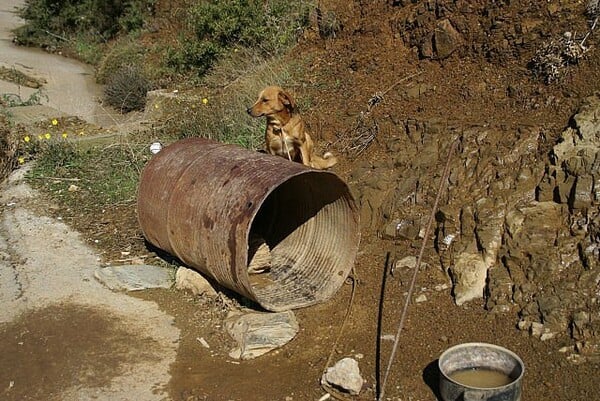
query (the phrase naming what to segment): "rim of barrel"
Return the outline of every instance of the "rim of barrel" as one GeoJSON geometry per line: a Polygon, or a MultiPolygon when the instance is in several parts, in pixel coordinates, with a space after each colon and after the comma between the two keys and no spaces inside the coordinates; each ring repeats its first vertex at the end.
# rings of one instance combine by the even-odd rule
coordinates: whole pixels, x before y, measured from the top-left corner
{"type": "MultiPolygon", "coordinates": [[[[250,275],[246,272],[243,279],[250,285],[248,289],[254,301],[266,309],[273,311],[282,311],[310,306],[324,301],[332,297],[340,288],[354,265],[359,248],[361,236],[360,229],[360,216],[356,201],[347,183],[332,171],[307,168],[300,164],[300,169],[294,173],[284,176],[272,185],[262,198],[255,206],[246,232],[245,257],[246,266],[250,263],[248,249],[250,238],[256,218],[270,198],[285,185],[303,176],[315,175],[321,180],[329,180],[339,186],[334,200],[330,203],[322,204],[316,216],[325,206],[342,201],[345,206],[345,213],[349,222],[353,224],[355,230],[350,230],[351,244],[345,251],[351,255],[347,264],[342,270],[343,276],[329,292],[322,297],[318,296],[311,300],[289,303],[272,302],[257,290],[250,280],[250,275]]],[[[328,193],[328,189],[321,191],[328,193]]]]}

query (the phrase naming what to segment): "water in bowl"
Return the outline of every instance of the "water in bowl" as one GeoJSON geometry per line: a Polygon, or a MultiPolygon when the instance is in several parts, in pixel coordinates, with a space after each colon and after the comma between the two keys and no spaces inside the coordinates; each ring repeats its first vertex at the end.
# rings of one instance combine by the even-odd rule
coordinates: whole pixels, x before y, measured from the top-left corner
{"type": "Polygon", "coordinates": [[[511,383],[513,380],[510,376],[500,371],[482,368],[474,368],[472,369],[467,369],[454,372],[448,376],[449,378],[454,381],[466,386],[478,388],[492,388],[501,387],[511,383]]]}

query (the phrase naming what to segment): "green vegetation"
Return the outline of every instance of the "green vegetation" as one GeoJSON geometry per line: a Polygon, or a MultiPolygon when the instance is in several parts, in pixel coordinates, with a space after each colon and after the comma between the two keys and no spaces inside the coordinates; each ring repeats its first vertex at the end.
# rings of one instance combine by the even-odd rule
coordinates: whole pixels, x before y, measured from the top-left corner
{"type": "MultiPolygon", "coordinates": [[[[131,0],[127,1],[111,0],[26,0],[24,7],[19,9],[19,16],[28,22],[27,24],[15,30],[15,38],[18,43],[51,49],[65,49],[78,56],[77,48],[82,49],[95,48],[97,44],[106,42],[113,38],[120,33],[134,32],[142,28],[145,19],[151,15],[154,8],[155,0],[131,0]]],[[[90,61],[97,61],[97,52],[82,51],[90,55],[96,54],[90,61]]]]}
{"type": "Polygon", "coordinates": [[[45,99],[47,100],[47,96],[42,89],[39,89],[30,94],[30,95],[27,99],[23,99],[20,95],[11,93],[6,93],[0,94],[0,105],[4,105],[7,107],[28,106],[37,105],[41,104],[42,100],[45,99]]]}
{"type": "Polygon", "coordinates": [[[292,3],[287,0],[269,0],[265,1],[247,0],[239,0],[223,1],[209,0],[198,3],[190,8],[187,18],[188,31],[181,34],[178,47],[168,54],[168,65],[177,70],[194,70],[200,76],[204,75],[227,50],[238,47],[256,49],[267,55],[279,54],[296,41],[298,34],[308,25],[308,15],[313,5],[302,1],[292,3]]]}
{"type": "MultiPolygon", "coordinates": [[[[185,93],[169,98],[161,99],[166,104],[154,104],[151,108],[168,109],[170,116],[163,125],[155,128],[160,136],[168,136],[170,132],[178,138],[193,137],[204,137],[227,143],[236,144],[251,149],[263,148],[264,142],[265,119],[253,118],[247,114],[247,108],[255,102],[260,91],[266,86],[275,83],[291,89],[295,86],[308,60],[290,62],[281,58],[265,58],[259,53],[246,49],[239,49],[225,55],[204,78],[202,89],[191,91],[193,95],[185,93]]],[[[307,107],[306,99],[298,98],[301,110],[307,107]]]]}
{"type": "Polygon", "coordinates": [[[8,118],[4,113],[0,113],[0,181],[4,180],[16,167],[18,164],[18,142],[16,134],[8,118]]]}
{"type": "Polygon", "coordinates": [[[150,155],[147,144],[143,137],[130,135],[127,140],[109,145],[82,141],[83,132],[76,133],[61,120],[53,119],[47,126],[47,132],[35,135],[25,133],[23,127],[16,128],[17,140],[12,143],[17,146],[15,163],[22,164],[30,160],[36,161],[28,175],[36,187],[42,187],[61,203],[74,208],[83,204],[93,204],[100,208],[122,202],[130,202],[134,200],[139,176],[142,168],[150,155]],[[64,191],[70,186],[64,184],[72,184],[71,190],[64,191]]]}
{"type": "Polygon", "coordinates": [[[165,18],[176,20],[178,37],[164,42],[150,41],[145,44],[146,48],[141,50],[139,45],[132,45],[132,39],[147,31],[145,27],[152,26],[157,0],[26,0],[25,6],[20,9],[19,14],[28,23],[14,32],[18,43],[55,50],[59,50],[93,64],[99,64],[100,82],[108,81],[107,72],[116,72],[124,65],[144,64],[140,54],[152,59],[152,68],[175,77],[180,75],[203,77],[226,53],[235,48],[247,48],[271,56],[280,55],[296,42],[298,36],[308,24],[309,14],[315,7],[312,1],[290,2],[286,0],[237,0],[219,1],[215,0],[193,1],[183,0],[170,7],[178,10],[165,18]],[[111,64],[108,69],[101,65],[106,61],[111,64]],[[115,55],[117,60],[123,65],[115,65],[115,55]],[[108,57],[101,57],[105,51],[108,57]]]}
{"type": "Polygon", "coordinates": [[[308,24],[309,14],[315,10],[314,1],[260,0],[199,1],[183,0],[159,5],[156,0],[27,0],[20,13],[28,24],[16,31],[17,41],[23,44],[38,46],[76,56],[96,65],[97,81],[105,85],[106,102],[124,112],[143,109],[146,101],[146,91],[153,87],[181,88],[171,96],[157,97],[146,109],[159,116],[147,131],[128,134],[117,143],[106,146],[93,146],[83,137],[88,134],[79,126],[72,130],[63,120],[46,122],[34,133],[27,133],[23,127],[17,129],[17,143],[13,165],[36,161],[29,174],[32,183],[48,192],[58,203],[73,208],[86,208],[133,203],[141,169],[151,155],[148,149],[150,143],[157,140],[165,144],[187,137],[204,137],[257,150],[263,146],[264,120],[249,117],[246,112],[264,86],[275,83],[292,89],[296,84],[305,60],[282,60],[286,52],[293,46],[308,24]],[[72,182],[74,190],[66,191],[72,182]]]}
{"type": "Polygon", "coordinates": [[[110,105],[122,112],[127,112],[135,110],[143,110],[146,103],[146,95],[151,86],[150,82],[141,70],[135,66],[128,65],[123,67],[111,76],[105,87],[105,98],[110,105]]]}
{"type": "MultiPolygon", "coordinates": [[[[131,36],[127,36],[118,38],[105,48],[105,53],[102,58],[102,60],[98,65],[96,72],[96,81],[101,84],[105,84],[110,80],[112,76],[125,66],[135,65],[139,68],[144,65],[144,58],[147,51],[142,45],[138,43],[131,36]]],[[[149,72],[145,71],[146,75],[149,72]]]]}
{"type": "Polygon", "coordinates": [[[106,207],[118,203],[134,201],[141,169],[147,160],[142,153],[147,150],[147,146],[134,146],[130,144],[120,144],[108,147],[79,148],[76,143],[64,141],[55,141],[48,144],[43,151],[38,154],[37,160],[28,177],[35,182],[46,185],[45,189],[69,207],[75,208],[84,204],[93,204],[99,207],[106,207]],[[76,187],[71,187],[74,194],[67,194],[65,190],[65,183],[73,183],[76,187]]]}

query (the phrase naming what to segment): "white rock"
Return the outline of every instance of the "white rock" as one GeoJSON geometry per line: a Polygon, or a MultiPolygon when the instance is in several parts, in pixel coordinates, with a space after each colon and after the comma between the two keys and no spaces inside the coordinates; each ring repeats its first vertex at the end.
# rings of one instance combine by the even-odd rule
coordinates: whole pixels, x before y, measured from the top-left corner
{"type": "Polygon", "coordinates": [[[175,287],[179,290],[187,290],[191,292],[195,295],[202,295],[212,297],[216,297],[217,293],[211,284],[199,273],[193,270],[183,267],[179,267],[176,273],[175,280],[175,287]]]}
{"type": "Polygon", "coordinates": [[[416,267],[417,259],[415,256],[407,256],[395,262],[394,267],[394,269],[398,269],[403,268],[413,269],[416,267]]]}
{"type": "Polygon", "coordinates": [[[529,330],[531,326],[531,322],[527,320],[520,320],[517,325],[517,326],[519,330],[524,331],[529,330]]]}
{"type": "Polygon", "coordinates": [[[486,285],[487,271],[488,267],[483,258],[480,254],[464,252],[457,256],[455,264],[452,269],[454,283],[455,303],[460,306],[466,302],[483,297],[484,290],[486,285]]]}
{"type": "Polygon", "coordinates": [[[137,265],[131,264],[132,265],[110,266],[96,269],[94,273],[95,278],[105,286],[114,291],[134,291],[155,288],[170,288],[173,283],[171,274],[168,270],[158,266],[138,264],[137,265]]]}
{"type": "Polygon", "coordinates": [[[546,341],[555,337],[556,335],[556,333],[550,332],[549,331],[545,331],[540,337],[541,342],[542,341],[546,341]]]}
{"type": "Polygon", "coordinates": [[[361,377],[358,362],[352,358],[343,358],[332,367],[329,367],[323,375],[322,380],[323,383],[344,391],[352,395],[358,395],[360,392],[364,383],[364,379],[361,377]]]}
{"type": "Polygon", "coordinates": [[[425,294],[420,294],[415,298],[415,302],[418,303],[422,303],[427,301],[427,298],[425,294]]]}
{"type": "Polygon", "coordinates": [[[544,332],[544,325],[541,323],[536,322],[532,322],[530,328],[530,332],[532,336],[540,338],[544,332]]]}
{"type": "Polygon", "coordinates": [[[281,347],[293,339],[299,330],[299,326],[294,314],[292,311],[281,312],[277,313],[243,313],[235,311],[230,313],[225,321],[225,328],[232,338],[237,342],[238,346],[232,350],[229,354],[231,358],[246,360],[255,358],[277,348],[281,347]]]}
{"type": "Polygon", "coordinates": [[[159,142],[155,142],[150,145],[150,151],[152,154],[156,154],[162,150],[162,144],[159,142]]]}

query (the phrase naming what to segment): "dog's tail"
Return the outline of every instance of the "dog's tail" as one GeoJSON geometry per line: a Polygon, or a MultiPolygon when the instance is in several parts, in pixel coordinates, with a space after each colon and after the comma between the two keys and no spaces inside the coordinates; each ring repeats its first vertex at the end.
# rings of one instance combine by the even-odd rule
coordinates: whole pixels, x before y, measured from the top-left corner
{"type": "Polygon", "coordinates": [[[335,165],[338,161],[336,157],[330,152],[326,152],[322,157],[315,155],[312,156],[311,161],[311,167],[317,169],[326,169],[330,168],[335,165]]]}

